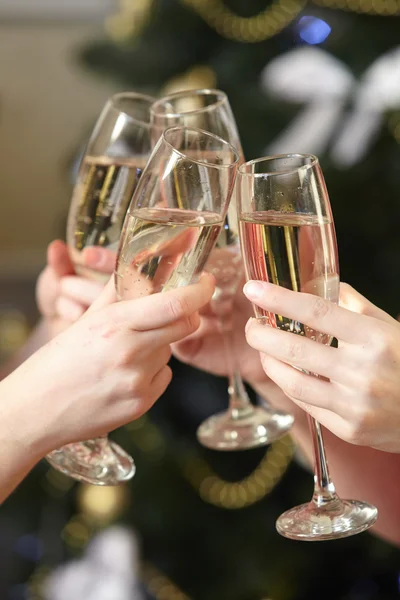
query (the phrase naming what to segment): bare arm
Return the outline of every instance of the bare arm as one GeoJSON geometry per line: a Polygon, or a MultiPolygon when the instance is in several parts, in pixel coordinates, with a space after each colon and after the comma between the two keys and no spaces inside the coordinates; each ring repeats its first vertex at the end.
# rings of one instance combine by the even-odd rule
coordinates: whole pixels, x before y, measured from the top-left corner
{"type": "Polygon", "coordinates": [[[49,322],[45,319],[41,319],[32,332],[25,344],[21,348],[12,358],[3,365],[0,366],[0,381],[6,377],[28,358],[38,349],[51,339],[49,322]]]}
{"type": "Polygon", "coordinates": [[[170,345],[195,332],[201,323],[197,312],[211,300],[215,287],[211,276],[201,278],[198,283],[162,293],[129,301],[117,302],[114,284],[112,279],[85,315],[27,359],[0,383],[0,502],[7,497],[35,464],[50,451],[66,444],[97,437],[139,417],[146,412],[165,390],[171,379],[172,373],[168,365],[171,354],[170,345]]]}
{"type": "Polygon", "coordinates": [[[39,430],[35,432],[35,424],[22,413],[18,411],[19,399],[21,393],[20,386],[23,378],[15,378],[11,375],[0,382],[0,420],[1,424],[0,433],[0,504],[8,497],[22,480],[41,458],[39,430]]]}

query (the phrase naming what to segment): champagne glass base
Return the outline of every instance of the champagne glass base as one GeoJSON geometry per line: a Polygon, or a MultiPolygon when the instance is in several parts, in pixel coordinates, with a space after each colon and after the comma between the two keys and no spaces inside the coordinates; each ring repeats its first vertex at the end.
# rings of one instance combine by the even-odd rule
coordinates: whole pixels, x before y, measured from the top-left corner
{"type": "Polygon", "coordinates": [[[231,411],[220,413],[209,418],[201,424],[197,431],[197,437],[201,444],[211,449],[228,451],[253,448],[267,445],[285,435],[292,426],[294,420],[291,414],[280,412],[269,412],[266,408],[253,406],[244,412],[237,411],[237,416],[231,411]]]}
{"type": "Polygon", "coordinates": [[[95,485],[106,486],[118,485],[129,480],[134,476],[136,468],[133,459],[119,446],[115,442],[108,441],[104,444],[98,440],[94,440],[89,442],[83,442],[70,444],[48,454],[46,458],[52,467],[73,478],[80,481],[95,485]]]}
{"type": "Polygon", "coordinates": [[[364,502],[352,500],[345,500],[335,503],[333,510],[328,505],[320,508],[313,502],[301,505],[287,511],[278,518],[276,525],[278,533],[285,537],[295,540],[310,541],[320,541],[338,539],[358,534],[370,528],[377,520],[378,512],[375,507],[364,502]]]}

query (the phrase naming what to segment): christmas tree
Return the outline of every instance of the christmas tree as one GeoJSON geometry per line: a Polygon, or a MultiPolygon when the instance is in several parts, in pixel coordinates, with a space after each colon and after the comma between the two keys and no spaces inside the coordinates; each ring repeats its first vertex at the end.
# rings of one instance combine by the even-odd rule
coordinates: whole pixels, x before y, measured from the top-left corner
{"type": "MultiPolygon", "coordinates": [[[[187,88],[218,87],[228,94],[238,125],[247,159],[275,152],[311,152],[319,155],[330,192],[339,243],[342,278],[393,315],[400,313],[397,283],[400,276],[400,90],[400,0],[275,0],[266,6],[266,0],[124,0],[120,12],[107,21],[105,38],[81,50],[82,65],[101,76],[117,80],[121,87],[160,94],[187,88]]],[[[65,600],[59,591],[66,572],[53,575],[53,592],[41,585],[50,570],[75,557],[75,573],[90,563],[91,550],[85,550],[88,541],[98,531],[120,521],[128,538],[132,527],[141,540],[138,576],[125,593],[115,591],[112,600],[139,598],[210,600],[321,600],[382,600],[398,598],[398,552],[369,534],[321,545],[298,544],[278,537],[273,524],[282,510],[310,498],[313,478],[293,458],[293,447],[288,438],[263,449],[223,454],[202,449],[195,439],[196,428],[207,416],[227,407],[226,382],[173,362],[174,382],[149,415],[113,435],[136,458],[137,476],[123,488],[88,488],[72,483],[43,464],[25,481],[3,512],[3,519],[13,519],[29,494],[34,499],[29,522],[35,533],[28,539],[22,535],[14,549],[13,598],[44,598],[65,600]],[[28,587],[18,585],[28,579],[28,587]]],[[[85,574],[91,590],[100,573],[85,574]]],[[[71,584],[69,595],[81,600],[76,582],[71,584]]],[[[106,550],[110,556],[118,544],[115,539],[106,550]]],[[[9,549],[5,539],[2,553],[9,549]]]]}

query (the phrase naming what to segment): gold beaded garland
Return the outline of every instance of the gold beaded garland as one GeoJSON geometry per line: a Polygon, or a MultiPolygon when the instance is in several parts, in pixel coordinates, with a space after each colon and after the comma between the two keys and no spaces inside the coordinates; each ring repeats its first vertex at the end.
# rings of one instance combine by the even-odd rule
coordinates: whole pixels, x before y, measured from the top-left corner
{"type": "Polygon", "coordinates": [[[198,457],[184,458],[183,473],[187,480],[200,496],[204,502],[226,509],[240,509],[250,506],[269,494],[282,478],[290,463],[294,452],[294,446],[290,436],[286,436],[271,445],[254,471],[248,476],[240,481],[234,482],[228,482],[219,477],[211,468],[206,461],[198,457]]]}
{"type": "MultiPolygon", "coordinates": [[[[180,0],[181,3],[195,11],[205,22],[221,36],[240,43],[258,43],[274,37],[290,24],[307,4],[307,0],[275,0],[257,14],[251,17],[243,17],[236,14],[225,5],[224,0],[180,0]]],[[[106,30],[111,37],[119,42],[128,41],[140,35],[150,18],[154,0],[120,0],[119,12],[106,19],[106,30]]],[[[324,7],[362,14],[385,16],[400,16],[400,0],[312,0],[315,4],[324,7]]]]}
{"type": "Polygon", "coordinates": [[[257,43],[275,36],[294,20],[306,4],[308,0],[275,0],[262,11],[253,17],[242,17],[237,15],[227,7],[222,0],[181,0],[181,2],[194,10],[218,33],[222,36],[237,42],[248,43],[257,43]]]}
{"type": "MultiPolygon", "coordinates": [[[[218,507],[228,509],[239,509],[250,506],[269,494],[280,481],[287,469],[293,457],[294,451],[294,445],[289,434],[269,446],[264,456],[257,467],[251,474],[240,481],[230,482],[219,477],[206,461],[197,454],[181,453],[180,459],[183,476],[204,501],[218,507]]],[[[158,440],[160,456],[164,454],[160,445],[166,447],[166,441],[162,434],[161,430],[155,423],[150,421],[148,415],[143,415],[139,420],[135,421],[133,426],[128,426],[131,430],[136,443],[143,448],[149,427],[153,436],[156,435],[158,440]]]]}

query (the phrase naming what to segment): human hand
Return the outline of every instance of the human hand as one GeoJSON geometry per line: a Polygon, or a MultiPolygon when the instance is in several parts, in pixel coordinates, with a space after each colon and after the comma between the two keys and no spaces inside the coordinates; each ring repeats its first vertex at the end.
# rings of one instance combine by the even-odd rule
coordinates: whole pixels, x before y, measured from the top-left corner
{"type": "Polygon", "coordinates": [[[247,324],[246,337],[249,344],[261,353],[261,361],[266,374],[297,404],[339,437],[353,444],[364,445],[391,452],[400,452],[400,324],[386,313],[371,303],[347,284],[340,284],[340,306],[313,295],[295,292],[264,282],[249,282],[244,289],[247,298],[261,308],[305,324],[316,330],[338,339],[338,348],[318,344],[311,339],[273,328],[252,318],[247,324]],[[307,374],[297,369],[301,369],[317,374],[319,378],[307,374]]]}
{"type": "MultiPolygon", "coordinates": [[[[247,344],[244,333],[244,327],[249,317],[253,314],[251,305],[242,292],[243,277],[233,298],[229,300],[224,290],[205,307],[200,312],[201,321],[199,329],[192,335],[172,346],[173,354],[180,360],[185,363],[218,376],[229,376],[232,371],[231,356],[236,363],[244,380],[254,386],[267,380],[260,361],[259,354],[247,344]]],[[[218,287],[218,276],[213,272],[217,279],[218,287]]]]}
{"type": "Polygon", "coordinates": [[[213,277],[205,276],[197,284],[135,300],[116,302],[116,295],[112,279],[84,316],[66,330],[44,346],[3,381],[4,398],[10,398],[10,403],[3,403],[3,408],[13,415],[6,421],[15,424],[13,434],[23,444],[31,439],[41,455],[64,444],[98,436],[138,417],[146,411],[165,390],[171,380],[171,371],[167,365],[171,354],[169,345],[194,332],[199,325],[198,310],[211,300],[214,289],[213,277]]]}
{"type": "MultiPolygon", "coordinates": [[[[36,289],[37,304],[40,312],[47,321],[49,325],[51,337],[62,331],[84,314],[87,309],[100,294],[104,286],[97,282],[76,275],[66,244],[60,240],[55,240],[49,245],[47,253],[47,265],[38,278],[36,289]]],[[[91,267],[96,264],[96,257],[89,254],[86,260],[87,266],[91,267]]]]}

